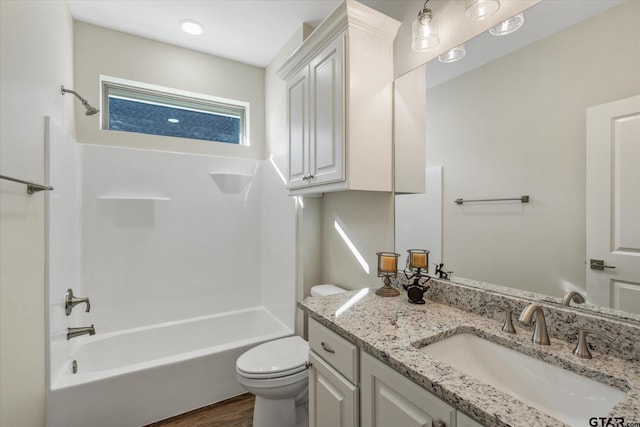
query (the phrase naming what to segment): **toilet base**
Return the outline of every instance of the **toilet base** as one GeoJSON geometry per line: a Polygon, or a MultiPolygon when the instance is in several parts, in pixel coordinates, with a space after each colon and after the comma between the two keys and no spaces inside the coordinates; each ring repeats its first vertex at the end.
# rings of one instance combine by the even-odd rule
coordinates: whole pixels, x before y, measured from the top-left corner
{"type": "Polygon", "coordinates": [[[308,427],[308,403],[296,404],[296,398],[280,399],[274,400],[256,396],[255,401],[253,420],[253,427],[271,427],[275,426],[284,427],[308,427]]]}

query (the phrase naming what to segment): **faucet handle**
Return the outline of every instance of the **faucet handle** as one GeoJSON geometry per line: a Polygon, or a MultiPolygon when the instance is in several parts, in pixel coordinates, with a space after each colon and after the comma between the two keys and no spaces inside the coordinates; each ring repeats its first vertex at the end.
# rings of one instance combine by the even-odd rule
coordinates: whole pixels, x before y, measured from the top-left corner
{"type": "Polygon", "coordinates": [[[505,314],[505,319],[501,330],[506,333],[511,334],[516,334],[516,331],[513,325],[512,320],[512,314],[513,310],[507,306],[503,306],[496,304],[488,304],[487,307],[496,308],[503,310],[505,314]]]}
{"type": "Polygon", "coordinates": [[[89,298],[79,298],[74,296],[72,289],[68,289],[65,295],[65,312],[68,317],[71,314],[73,307],[81,303],[86,303],[86,308],[85,312],[90,312],[90,305],[89,298]]]}
{"type": "Polygon", "coordinates": [[[578,329],[578,341],[573,351],[574,355],[580,358],[587,359],[593,358],[587,344],[587,335],[590,334],[600,336],[606,339],[611,342],[614,341],[614,337],[606,333],[590,329],[578,329]]]}

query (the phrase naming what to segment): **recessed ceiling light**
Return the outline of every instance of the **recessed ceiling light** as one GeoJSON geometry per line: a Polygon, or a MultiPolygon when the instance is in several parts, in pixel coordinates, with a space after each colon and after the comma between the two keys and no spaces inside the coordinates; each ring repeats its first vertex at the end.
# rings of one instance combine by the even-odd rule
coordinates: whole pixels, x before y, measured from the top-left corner
{"type": "Polygon", "coordinates": [[[181,23],[182,30],[189,34],[194,35],[198,35],[202,34],[203,30],[203,27],[197,22],[193,20],[182,20],[181,23]]]}
{"type": "Polygon", "coordinates": [[[175,118],[169,118],[167,121],[171,123],[179,123],[179,120],[175,118]]]}

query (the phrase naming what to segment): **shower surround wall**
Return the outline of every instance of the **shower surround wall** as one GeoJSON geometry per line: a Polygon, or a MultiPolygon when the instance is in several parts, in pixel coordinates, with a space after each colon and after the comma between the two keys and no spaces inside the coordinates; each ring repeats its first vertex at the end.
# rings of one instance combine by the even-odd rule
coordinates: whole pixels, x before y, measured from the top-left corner
{"type": "Polygon", "coordinates": [[[276,162],[79,144],[55,125],[51,123],[51,180],[57,190],[50,195],[49,251],[50,387],[55,389],[57,381],[70,373],[69,348],[84,337],[66,341],[66,327],[95,325],[97,335],[256,307],[264,307],[282,323],[283,330],[293,331],[295,294],[293,261],[269,253],[271,239],[280,247],[294,237],[295,206],[275,171],[276,162]],[[67,288],[73,288],[75,296],[91,298],[91,312],[85,313],[85,305],[76,306],[70,316],[64,316],[63,299],[67,288]],[[279,280],[274,280],[270,268],[262,269],[263,258],[280,273],[279,280]],[[290,227],[291,239],[284,237],[290,227]],[[274,213],[266,219],[263,212],[274,213]]]}
{"type": "Polygon", "coordinates": [[[260,305],[261,247],[260,243],[261,197],[260,179],[251,179],[259,174],[257,161],[98,146],[85,146],[83,161],[83,229],[82,236],[83,262],[82,281],[84,294],[92,299],[97,330],[103,332],[260,305]]]}

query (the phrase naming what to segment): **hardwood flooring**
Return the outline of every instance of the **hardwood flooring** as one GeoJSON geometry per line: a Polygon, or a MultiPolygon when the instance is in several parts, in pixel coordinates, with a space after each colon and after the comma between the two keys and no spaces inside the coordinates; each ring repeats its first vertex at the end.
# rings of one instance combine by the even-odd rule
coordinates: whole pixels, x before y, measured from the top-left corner
{"type": "Polygon", "coordinates": [[[145,427],[251,427],[255,397],[248,393],[198,409],[164,420],[151,424],[145,427]]]}

